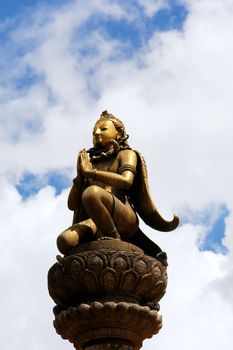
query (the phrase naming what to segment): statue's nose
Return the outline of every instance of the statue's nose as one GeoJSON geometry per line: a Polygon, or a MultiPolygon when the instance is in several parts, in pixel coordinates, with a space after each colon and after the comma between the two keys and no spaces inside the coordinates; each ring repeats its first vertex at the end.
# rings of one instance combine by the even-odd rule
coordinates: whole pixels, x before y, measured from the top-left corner
{"type": "Polygon", "coordinates": [[[99,127],[97,130],[96,128],[94,135],[99,135],[101,130],[100,129],[99,127]]]}

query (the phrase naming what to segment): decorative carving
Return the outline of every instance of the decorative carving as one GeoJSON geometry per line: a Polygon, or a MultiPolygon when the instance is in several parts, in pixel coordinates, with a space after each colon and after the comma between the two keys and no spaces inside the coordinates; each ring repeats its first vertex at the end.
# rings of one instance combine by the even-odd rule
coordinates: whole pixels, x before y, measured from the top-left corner
{"type": "Polygon", "coordinates": [[[77,173],[68,197],[68,208],[74,212],[72,225],[60,234],[57,239],[57,247],[64,257],[57,256],[58,262],[51,267],[48,274],[48,290],[56,305],[54,309],[55,318],[54,325],[58,333],[64,338],[72,342],[77,350],[137,350],[141,347],[143,340],[157,333],[162,326],[162,320],[158,313],[160,300],[166,291],[167,279],[167,258],[165,253],[140,230],[138,216],[153,229],[165,232],[175,230],[179,223],[179,218],[175,215],[170,222],[162,217],[154,204],[150,194],[145,160],[140,153],[130,148],[124,123],[105,110],[93,128],[93,147],[79,152],[77,160],[77,173]]]}
{"type": "Polygon", "coordinates": [[[81,245],[70,255],[63,258],[59,258],[57,263],[52,266],[48,274],[48,284],[49,292],[56,304],[54,311],[55,317],[54,326],[58,334],[72,342],[77,350],[115,350],[136,350],[140,348],[144,339],[151,337],[159,331],[162,326],[162,318],[158,314],[159,307],[158,302],[165,293],[167,283],[166,260],[160,261],[143,253],[141,249],[126,242],[115,240],[102,240],[81,245]]]}
{"type": "Polygon", "coordinates": [[[117,303],[108,301],[104,303],[96,302],[89,304],[81,304],[77,307],[69,307],[68,309],[57,314],[54,322],[54,326],[58,334],[62,336],[63,339],[67,339],[74,344],[75,348],[79,350],[85,348],[92,342],[102,342],[111,339],[118,339],[118,342],[123,339],[135,349],[139,349],[141,347],[142,343],[145,338],[150,338],[159,331],[162,326],[162,319],[155,310],[150,310],[149,306],[141,306],[124,302],[117,303]]]}
{"type": "Polygon", "coordinates": [[[110,244],[106,241],[100,241],[92,242],[92,249],[88,250],[88,243],[86,246],[87,250],[63,258],[50,269],[48,276],[48,280],[49,292],[54,301],[59,305],[68,306],[75,305],[84,301],[97,300],[103,301],[111,295],[111,300],[120,300],[122,295],[133,301],[137,301],[140,305],[144,305],[148,302],[157,303],[165,293],[167,282],[166,266],[156,259],[146,255],[145,256],[138,247],[137,251],[129,250],[130,244],[120,241],[113,240],[111,244],[112,248],[105,248],[110,244]]]}

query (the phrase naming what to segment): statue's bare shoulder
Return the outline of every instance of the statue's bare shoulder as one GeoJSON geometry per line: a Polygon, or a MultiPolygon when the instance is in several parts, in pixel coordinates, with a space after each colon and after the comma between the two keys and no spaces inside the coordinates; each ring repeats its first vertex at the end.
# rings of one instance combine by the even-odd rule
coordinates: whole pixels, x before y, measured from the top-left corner
{"type": "Polygon", "coordinates": [[[128,240],[135,234],[135,241],[140,247],[144,247],[148,251],[144,238],[137,236],[137,232],[141,232],[138,227],[139,223],[137,213],[146,224],[155,229],[162,231],[170,231],[175,229],[179,225],[179,220],[175,215],[172,221],[166,221],[159,213],[151,198],[149,190],[145,161],[140,153],[131,149],[128,143],[128,137],[123,122],[106,111],[105,110],[95,124],[93,130],[93,147],[86,151],[85,148],[79,152],[77,162],[77,176],[74,178],[72,187],[69,194],[68,203],[69,209],[74,211],[74,217],[72,225],[58,236],[57,243],[59,249],[61,253],[66,254],[79,244],[88,240],[101,239],[121,239],[128,240]]]}
{"type": "Polygon", "coordinates": [[[136,152],[130,149],[124,149],[126,150],[121,150],[118,155],[119,159],[119,167],[120,167],[124,166],[129,165],[136,169],[137,163],[137,157],[136,152]]]}

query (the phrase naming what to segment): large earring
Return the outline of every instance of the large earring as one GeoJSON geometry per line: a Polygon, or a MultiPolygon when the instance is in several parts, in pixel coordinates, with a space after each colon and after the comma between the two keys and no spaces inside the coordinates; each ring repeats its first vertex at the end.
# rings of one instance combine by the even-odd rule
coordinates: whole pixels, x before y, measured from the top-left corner
{"type": "Polygon", "coordinates": [[[117,133],[116,140],[119,142],[122,138],[122,128],[119,128],[118,132],[117,133]]]}

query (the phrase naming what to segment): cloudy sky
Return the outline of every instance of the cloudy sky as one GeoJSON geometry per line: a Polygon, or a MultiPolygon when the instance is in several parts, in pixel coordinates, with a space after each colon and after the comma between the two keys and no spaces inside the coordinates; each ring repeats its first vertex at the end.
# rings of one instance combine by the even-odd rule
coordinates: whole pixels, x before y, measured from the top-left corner
{"type": "Polygon", "coordinates": [[[201,350],[231,350],[233,341],[233,157],[233,96],[233,4],[232,0],[37,0],[1,0],[0,5],[0,198],[1,291],[0,336],[1,349],[12,350],[72,349],[72,345],[57,336],[52,326],[52,300],[48,297],[46,281],[48,268],[54,263],[57,252],[55,241],[58,234],[71,223],[72,213],[65,207],[70,184],[75,174],[76,155],[80,149],[90,147],[92,127],[101,112],[106,109],[125,121],[131,147],[142,152],[147,162],[151,192],[161,214],[170,220],[174,211],[181,217],[181,226],[173,233],[159,233],[141,224],[146,233],[169,254],[169,283],[167,293],[161,303],[164,325],[159,335],[144,342],[144,350],[158,349],[201,350]]]}

